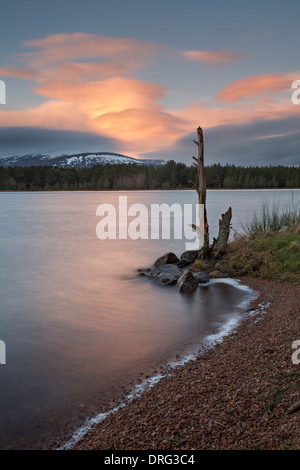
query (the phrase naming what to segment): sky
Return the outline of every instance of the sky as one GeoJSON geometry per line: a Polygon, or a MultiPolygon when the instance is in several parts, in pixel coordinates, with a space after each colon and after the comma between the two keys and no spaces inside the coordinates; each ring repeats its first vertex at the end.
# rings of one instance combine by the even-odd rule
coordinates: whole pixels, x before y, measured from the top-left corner
{"type": "Polygon", "coordinates": [[[205,164],[270,165],[300,165],[300,105],[292,103],[292,83],[300,78],[300,2],[295,0],[210,1],[192,0],[153,0],[149,2],[142,0],[53,0],[49,2],[38,0],[1,0],[0,80],[4,81],[6,90],[6,104],[0,104],[0,156],[36,152],[116,152],[138,158],[172,159],[191,165],[196,150],[194,142],[198,125],[204,129],[205,164]]]}

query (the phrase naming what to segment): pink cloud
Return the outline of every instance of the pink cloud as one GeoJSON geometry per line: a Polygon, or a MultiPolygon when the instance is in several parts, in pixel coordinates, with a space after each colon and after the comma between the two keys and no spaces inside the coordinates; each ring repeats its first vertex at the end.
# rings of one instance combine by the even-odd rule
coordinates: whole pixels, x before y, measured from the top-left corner
{"type": "Polygon", "coordinates": [[[5,67],[0,67],[0,76],[14,77],[22,79],[34,79],[38,76],[35,70],[27,68],[23,68],[5,67]]]}
{"type": "Polygon", "coordinates": [[[205,128],[211,128],[221,126],[240,124],[245,124],[253,122],[257,120],[277,120],[295,116],[299,116],[299,109],[291,104],[290,97],[277,99],[278,100],[262,97],[254,102],[249,102],[246,107],[243,102],[239,102],[232,104],[228,107],[223,105],[216,107],[212,107],[199,103],[194,103],[180,110],[173,110],[171,114],[190,122],[190,129],[200,124],[205,128]]]}
{"type": "Polygon", "coordinates": [[[188,123],[183,119],[157,109],[138,109],[132,108],[119,111],[105,113],[96,118],[94,123],[101,129],[106,129],[106,135],[110,137],[115,137],[120,133],[123,141],[130,145],[134,150],[145,151],[149,149],[156,150],[164,148],[177,141],[177,139],[185,135],[188,128],[188,123]]]}
{"type": "Polygon", "coordinates": [[[127,61],[134,66],[140,66],[150,61],[167,46],[162,44],[150,41],[146,42],[130,38],[125,38],[109,37],[100,35],[77,32],[77,33],[51,35],[41,39],[26,41],[24,45],[38,50],[35,51],[19,54],[19,57],[26,60],[34,67],[40,67],[76,59],[108,59],[111,61],[127,61]]]}
{"type": "Polygon", "coordinates": [[[39,74],[40,78],[46,81],[54,80],[59,81],[81,82],[104,79],[109,77],[130,75],[132,72],[132,67],[125,63],[119,62],[93,62],[89,63],[83,62],[68,62],[60,64],[56,66],[40,69],[39,74]]]}
{"type": "MultiPolygon", "coordinates": [[[[165,148],[176,143],[178,139],[189,133],[200,124],[205,128],[231,124],[251,122],[256,119],[277,119],[299,111],[285,100],[276,100],[270,94],[290,87],[291,81],[287,82],[288,74],[272,74],[249,77],[233,82],[222,89],[217,96],[219,104],[212,100],[210,106],[202,103],[193,103],[180,110],[168,110],[158,102],[166,95],[166,88],[156,83],[151,83],[134,78],[136,68],[144,66],[165,49],[164,45],[152,42],[144,42],[128,38],[123,39],[83,33],[53,35],[25,43],[36,50],[19,55],[27,66],[22,68],[0,67],[0,75],[17,77],[36,80],[35,92],[46,99],[45,103],[31,109],[19,110],[0,109],[0,126],[33,126],[49,128],[93,132],[106,136],[119,139],[129,154],[131,148],[137,154],[165,148]],[[243,98],[259,97],[255,102],[248,102],[245,108],[243,98]]],[[[237,51],[185,51],[184,55],[185,59],[202,61],[210,64],[223,64],[245,59],[245,54],[237,51]]]]}
{"type": "Polygon", "coordinates": [[[158,100],[164,97],[165,88],[158,84],[150,83],[132,78],[135,68],[143,66],[164,50],[164,45],[152,42],[143,42],[135,39],[108,37],[92,34],[75,33],[54,35],[40,39],[26,42],[25,45],[36,50],[18,56],[35,71],[37,85],[34,92],[50,100],[33,109],[0,113],[0,124],[11,125],[28,125],[97,132],[102,135],[117,137],[127,145],[137,148],[162,148],[187,132],[184,120],[171,115],[158,104],[158,100]]]}
{"type": "Polygon", "coordinates": [[[241,100],[253,98],[263,94],[267,95],[286,90],[290,91],[292,79],[289,74],[281,73],[276,74],[268,74],[249,76],[232,82],[221,90],[215,98],[224,102],[236,102],[241,100]]]}
{"type": "Polygon", "coordinates": [[[239,62],[249,58],[249,55],[241,51],[220,50],[212,51],[202,51],[193,50],[189,51],[183,51],[183,57],[189,60],[197,61],[206,63],[211,65],[231,63],[235,62],[239,62]]]}
{"type": "Polygon", "coordinates": [[[77,130],[96,133],[121,140],[126,147],[138,153],[146,149],[155,150],[168,146],[186,133],[187,125],[183,119],[164,111],[157,101],[164,96],[165,88],[157,84],[149,83],[127,77],[113,77],[101,81],[83,82],[72,82],[72,75],[65,74],[65,80],[44,80],[35,88],[35,92],[51,100],[35,108],[19,111],[0,111],[0,125],[11,126],[19,126],[24,125],[50,128],[77,130]]]}
{"type": "Polygon", "coordinates": [[[42,84],[35,88],[35,92],[45,97],[49,98],[76,102],[85,106],[100,109],[108,109],[112,108],[125,109],[129,107],[148,107],[156,106],[155,101],[164,96],[165,88],[157,84],[150,83],[127,77],[114,77],[103,80],[95,81],[89,81],[82,83],[73,83],[71,76],[69,80],[44,80],[42,84]]]}
{"type": "Polygon", "coordinates": [[[34,108],[29,108],[22,110],[8,110],[0,109],[0,126],[6,127],[17,126],[41,127],[49,129],[58,129],[69,130],[88,131],[87,118],[86,114],[80,111],[74,103],[54,101],[48,101],[34,108]]]}
{"type": "Polygon", "coordinates": [[[165,88],[157,84],[149,83],[126,77],[115,77],[104,80],[86,83],[72,84],[63,82],[48,82],[35,90],[40,94],[53,99],[68,101],[76,104],[81,113],[86,113],[89,130],[114,138],[118,135],[124,142],[130,143],[134,148],[147,146],[153,148],[165,147],[170,141],[174,142],[186,133],[186,124],[184,120],[164,111],[157,101],[164,96],[165,88]]]}

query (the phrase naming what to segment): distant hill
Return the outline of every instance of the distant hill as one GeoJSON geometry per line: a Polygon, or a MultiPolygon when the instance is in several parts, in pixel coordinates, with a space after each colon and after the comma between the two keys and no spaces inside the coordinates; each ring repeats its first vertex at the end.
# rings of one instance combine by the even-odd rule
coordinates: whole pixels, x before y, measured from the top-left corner
{"type": "Polygon", "coordinates": [[[19,166],[23,167],[32,166],[50,166],[62,168],[90,168],[96,165],[131,164],[135,163],[138,165],[150,165],[155,167],[165,165],[166,162],[163,160],[137,159],[117,153],[104,152],[88,153],[67,154],[61,153],[53,152],[51,153],[18,155],[6,156],[0,157],[0,166],[5,167],[10,167],[19,166]]]}

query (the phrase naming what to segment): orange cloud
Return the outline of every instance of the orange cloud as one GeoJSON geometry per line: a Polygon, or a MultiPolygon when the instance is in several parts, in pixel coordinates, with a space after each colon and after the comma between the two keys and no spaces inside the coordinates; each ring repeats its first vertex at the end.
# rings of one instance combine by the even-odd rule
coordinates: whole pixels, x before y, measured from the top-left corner
{"type": "Polygon", "coordinates": [[[25,121],[27,126],[34,126],[95,132],[105,136],[120,139],[126,147],[138,153],[144,150],[163,148],[172,143],[187,132],[187,123],[182,119],[164,111],[157,101],[164,96],[165,88],[157,84],[149,83],[126,77],[114,77],[99,81],[85,82],[73,81],[73,67],[65,67],[64,72],[64,80],[52,80],[44,78],[36,88],[35,92],[51,100],[35,108],[19,111],[0,111],[0,125],[9,126],[23,126],[25,121]]]}
{"type": "Polygon", "coordinates": [[[131,143],[134,148],[145,148],[146,145],[152,148],[164,147],[186,133],[187,123],[182,119],[164,111],[157,101],[164,96],[165,88],[159,85],[140,81],[135,79],[122,77],[113,77],[105,80],[94,82],[72,84],[68,82],[49,82],[37,88],[36,92],[51,99],[62,100],[66,102],[75,103],[80,113],[86,115],[86,121],[89,131],[97,132],[110,137],[121,138],[124,142],[131,143]]]}
{"type": "Polygon", "coordinates": [[[159,85],[140,81],[136,79],[123,77],[115,77],[104,80],[79,83],[72,83],[72,77],[71,79],[62,81],[46,80],[42,85],[35,88],[35,92],[45,97],[62,100],[76,102],[84,107],[92,108],[102,112],[124,109],[134,107],[156,107],[155,101],[164,95],[165,88],[159,85]]]}
{"type": "MultiPolygon", "coordinates": [[[[33,91],[46,99],[45,103],[34,108],[21,110],[0,109],[0,126],[31,126],[88,132],[93,132],[122,141],[124,152],[140,154],[166,148],[200,125],[206,128],[231,124],[250,122],[255,119],[276,119],[300,111],[285,100],[280,101],[266,95],[286,88],[290,89],[291,81],[287,82],[288,74],[273,74],[250,77],[235,81],[223,88],[217,96],[219,105],[212,101],[210,106],[199,103],[194,103],[179,110],[167,110],[158,102],[165,96],[166,88],[156,83],[151,83],[133,78],[136,69],[145,65],[164,50],[165,46],[152,42],[144,42],[127,38],[123,39],[82,33],[52,35],[45,38],[27,42],[26,45],[37,50],[19,55],[27,66],[23,68],[0,68],[3,75],[35,80],[36,85],[33,91]],[[260,98],[245,107],[243,100],[245,96],[260,98]]],[[[184,57],[191,60],[199,60],[212,64],[233,62],[245,58],[242,52],[234,51],[214,51],[210,52],[186,51],[184,57]]]]}
{"type": "Polygon", "coordinates": [[[40,127],[51,129],[56,129],[80,131],[88,131],[87,121],[87,117],[85,113],[80,112],[76,104],[68,102],[48,101],[41,105],[31,109],[32,108],[21,110],[8,110],[0,109],[0,126],[5,127],[17,126],[40,127]]]}
{"type": "Polygon", "coordinates": [[[197,61],[202,62],[213,65],[220,64],[238,62],[249,58],[249,55],[244,53],[245,52],[237,51],[220,50],[214,51],[198,51],[193,50],[193,51],[183,51],[183,57],[189,60],[197,61]]]}
{"type": "Polygon", "coordinates": [[[194,103],[180,110],[173,110],[172,114],[184,120],[188,120],[192,128],[200,124],[205,128],[211,128],[221,126],[240,124],[245,124],[253,122],[257,120],[277,120],[295,116],[299,116],[299,109],[291,104],[290,97],[286,98],[281,98],[276,100],[263,97],[257,101],[247,103],[247,106],[240,102],[228,106],[211,107],[207,106],[202,103],[194,103]]]}
{"type": "MultiPolygon", "coordinates": [[[[126,39],[81,33],[59,34],[32,41],[28,41],[24,44],[37,50],[18,55],[34,72],[37,85],[34,92],[48,99],[46,103],[35,108],[19,111],[6,111],[0,113],[0,125],[22,125],[25,121],[28,126],[36,126],[87,131],[119,139],[127,145],[138,150],[144,150],[146,146],[151,149],[162,148],[186,133],[186,125],[183,119],[173,116],[164,110],[158,102],[165,95],[165,88],[158,84],[145,82],[131,77],[136,69],[146,64],[165,49],[164,45],[152,42],[144,42],[134,39],[126,39]]],[[[24,67],[24,77],[28,75],[24,67]]]]}
{"type": "Polygon", "coordinates": [[[226,86],[220,91],[216,97],[219,100],[225,102],[235,102],[240,100],[252,98],[264,94],[270,94],[286,90],[290,91],[292,79],[290,74],[279,73],[281,74],[266,74],[246,77],[235,81],[226,86]]]}
{"type": "Polygon", "coordinates": [[[157,109],[136,109],[132,108],[103,114],[96,118],[94,124],[98,127],[108,136],[114,138],[120,135],[124,142],[136,151],[141,151],[158,150],[166,147],[175,142],[186,133],[189,127],[187,121],[171,114],[157,109]]]}

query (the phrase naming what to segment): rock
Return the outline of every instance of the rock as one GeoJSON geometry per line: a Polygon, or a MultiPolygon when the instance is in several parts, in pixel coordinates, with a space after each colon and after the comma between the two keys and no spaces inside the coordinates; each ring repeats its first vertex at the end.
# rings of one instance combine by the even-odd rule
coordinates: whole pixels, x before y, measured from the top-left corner
{"type": "Polygon", "coordinates": [[[198,282],[198,283],[202,284],[204,283],[208,283],[210,280],[210,275],[208,273],[204,272],[197,272],[199,273],[195,273],[194,276],[198,282]]]}
{"type": "Polygon", "coordinates": [[[200,269],[193,266],[191,266],[188,270],[193,273],[197,273],[200,272],[200,269]]]}
{"type": "Polygon", "coordinates": [[[182,275],[177,281],[177,285],[179,292],[183,292],[194,289],[198,287],[198,281],[190,271],[185,271],[182,275]]]}
{"type": "Polygon", "coordinates": [[[150,277],[151,269],[149,268],[140,269],[142,268],[138,269],[138,272],[140,276],[145,276],[149,278],[150,277]]]}
{"type": "Polygon", "coordinates": [[[215,270],[210,273],[209,274],[210,278],[223,278],[224,276],[223,272],[219,270],[215,270]]]}
{"type": "Polygon", "coordinates": [[[155,261],[154,266],[157,267],[170,264],[174,264],[178,262],[179,260],[177,256],[173,253],[172,252],[168,252],[159,258],[155,261]]]}
{"type": "Polygon", "coordinates": [[[170,285],[175,284],[182,274],[182,270],[177,266],[173,264],[165,264],[165,265],[157,267],[156,267],[151,271],[150,276],[153,279],[159,282],[164,285],[170,285]]]}
{"type": "Polygon", "coordinates": [[[189,261],[185,259],[181,259],[175,264],[180,268],[182,268],[187,266],[191,264],[190,261],[189,261]]]}
{"type": "Polygon", "coordinates": [[[181,255],[181,259],[185,259],[186,260],[190,262],[188,263],[192,263],[197,259],[199,251],[197,250],[188,250],[190,251],[186,251],[181,255]]]}
{"type": "Polygon", "coordinates": [[[150,276],[150,274],[144,271],[140,271],[139,274],[139,276],[145,276],[149,278],[150,276]]]}

